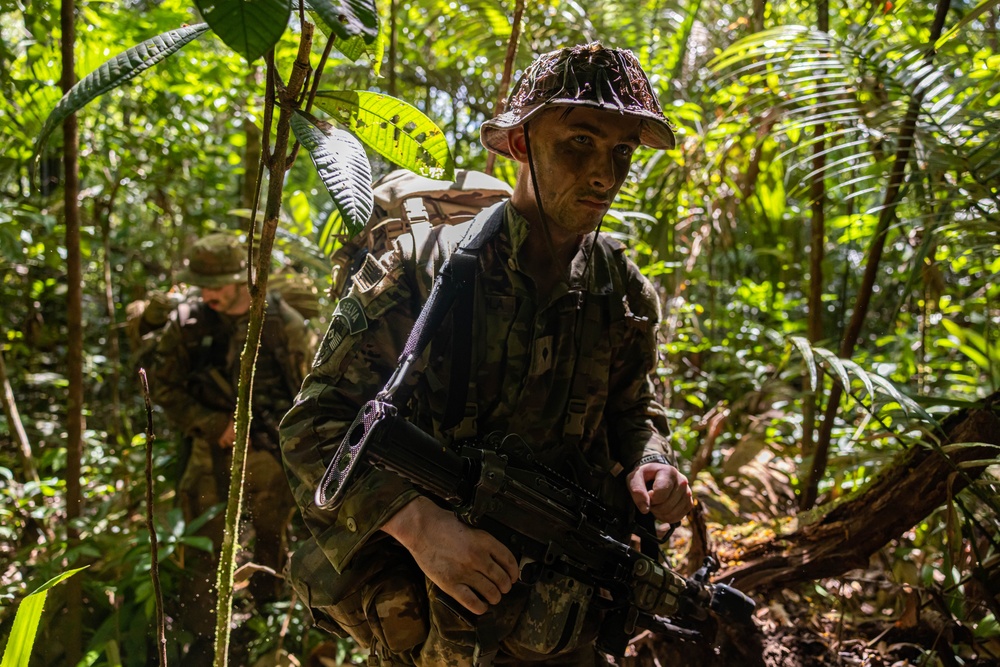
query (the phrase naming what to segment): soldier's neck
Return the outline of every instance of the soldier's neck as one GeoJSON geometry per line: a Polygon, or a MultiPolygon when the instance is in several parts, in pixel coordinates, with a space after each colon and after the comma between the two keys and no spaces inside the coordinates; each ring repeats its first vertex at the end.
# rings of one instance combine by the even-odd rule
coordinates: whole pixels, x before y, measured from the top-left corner
{"type": "Polygon", "coordinates": [[[533,225],[519,252],[519,263],[523,271],[532,278],[539,296],[545,299],[551,296],[553,291],[560,282],[567,281],[569,277],[569,268],[578,250],[581,237],[567,235],[545,238],[545,229],[540,225],[533,225]]]}

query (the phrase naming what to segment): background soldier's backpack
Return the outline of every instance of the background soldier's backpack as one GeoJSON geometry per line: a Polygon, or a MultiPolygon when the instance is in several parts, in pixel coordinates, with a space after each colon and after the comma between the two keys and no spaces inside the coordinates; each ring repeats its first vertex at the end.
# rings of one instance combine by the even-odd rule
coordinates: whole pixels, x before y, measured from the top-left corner
{"type": "Polygon", "coordinates": [[[379,255],[390,248],[394,239],[410,231],[412,224],[425,222],[431,225],[446,224],[459,224],[472,219],[482,210],[512,195],[511,186],[482,172],[456,169],[454,181],[438,180],[420,176],[410,171],[399,169],[385,175],[373,184],[375,204],[372,215],[362,231],[352,237],[340,239],[341,245],[332,255],[333,262],[331,295],[338,297],[345,293],[349,278],[358,270],[368,253],[379,255]]]}

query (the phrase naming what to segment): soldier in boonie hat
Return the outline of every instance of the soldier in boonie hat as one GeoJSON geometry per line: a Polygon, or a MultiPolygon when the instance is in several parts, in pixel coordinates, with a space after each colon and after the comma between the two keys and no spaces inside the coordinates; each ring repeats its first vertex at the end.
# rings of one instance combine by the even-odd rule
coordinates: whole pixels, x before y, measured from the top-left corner
{"type": "MultiPolygon", "coordinates": [[[[301,542],[288,573],[320,625],[369,649],[369,664],[418,666],[546,663],[582,667],[608,663],[597,650],[620,627],[625,607],[611,608],[596,589],[559,564],[588,562],[580,544],[563,549],[556,537],[545,556],[548,577],[526,566],[523,538],[470,525],[407,478],[378,467],[345,481],[341,505],[330,510],[315,503],[319,471],[326,469],[360,408],[382,391],[401,357],[406,332],[417,326],[430,343],[423,373],[413,373],[407,408],[413,423],[450,448],[476,442],[493,432],[519,435],[535,461],[565,479],[579,480],[626,527],[637,512],[667,524],[677,522],[693,507],[689,483],[672,462],[665,412],[653,392],[660,307],[655,289],[617,241],[599,230],[630,172],[637,147],[671,148],[675,140],[646,76],[631,52],[589,43],[540,56],[516,84],[506,112],[484,123],[480,137],[486,149],[518,162],[512,197],[473,220],[455,225],[415,225],[380,259],[369,254],[340,305],[299,397],[281,424],[283,460],[312,539],[301,542]],[[470,240],[461,251],[475,256],[474,278],[447,326],[425,324],[448,309],[418,310],[428,278],[440,279],[458,247],[470,240]]],[[[507,506],[497,509],[526,524],[530,513],[507,506]]]]}
{"type": "Polygon", "coordinates": [[[675,146],[674,134],[663,113],[647,77],[633,53],[625,49],[610,49],[594,43],[556,50],[540,56],[524,73],[509,98],[505,112],[484,123],[481,128],[481,142],[487,149],[512,159],[506,143],[508,130],[522,126],[544,109],[554,106],[588,107],[634,117],[642,121],[640,139],[642,145],[657,149],[669,149],[675,146]]]}
{"type": "Polygon", "coordinates": [[[236,236],[225,233],[213,233],[202,238],[193,244],[187,257],[184,261],[184,267],[178,275],[178,281],[204,288],[215,288],[245,282],[247,278],[246,251],[236,236]]]}

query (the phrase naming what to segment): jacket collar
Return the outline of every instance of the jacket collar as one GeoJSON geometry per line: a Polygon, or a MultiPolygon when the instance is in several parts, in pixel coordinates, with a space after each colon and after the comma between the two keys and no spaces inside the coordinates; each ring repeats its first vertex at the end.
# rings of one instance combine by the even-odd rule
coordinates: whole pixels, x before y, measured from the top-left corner
{"type": "MultiPolygon", "coordinates": [[[[602,233],[598,234],[591,233],[585,236],[571,263],[568,289],[579,289],[585,279],[587,283],[587,291],[592,294],[601,295],[614,293],[614,260],[613,253],[624,249],[623,245],[602,233]],[[586,265],[590,254],[593,254],[591,270],[587,276],[586,265]],[[596,238],[596,252],[591,253],[591,249],[595,244],[596,238]]],[[[502,254],[508,254],[512,262],[508,267],[520,271],[518,259],[520,250],[527,238],[531,223],[508,202],[501,240],[503,245],[502,254]]]]}

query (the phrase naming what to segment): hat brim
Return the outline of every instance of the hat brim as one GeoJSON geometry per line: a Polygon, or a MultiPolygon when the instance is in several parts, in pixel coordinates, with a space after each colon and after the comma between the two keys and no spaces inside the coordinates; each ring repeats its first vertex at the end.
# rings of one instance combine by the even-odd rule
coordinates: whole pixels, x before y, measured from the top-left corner
{"type": "Polygon", "coordinates": [[[480,141],[486,149],[510,159],[514,159],[507,148],[507,135],[510,130],[522,126],[529,120],[546,108],[558,106],[587,107],[640,119],[642,123],[640,131],[640,144],[655,149],[673,149],[676,144],[672,129],[663,117],[644,110],[626,109],[599,104],[591,101],[571,99],[552,99],[544,103],[512,110],[504,113],[483,123],[480,130],[480,141]]]}
{"type": "Polygon", "coordinates": [[[177,281],[198,287],[207,288],[219,288],[228,285],[245,283],[248,277],[244,271],[228,274],[222,274],[210,276],[194,273],[187,269],[182,269],[176,276],[177,281]]]}

